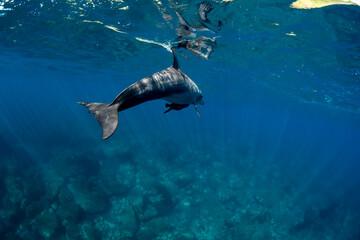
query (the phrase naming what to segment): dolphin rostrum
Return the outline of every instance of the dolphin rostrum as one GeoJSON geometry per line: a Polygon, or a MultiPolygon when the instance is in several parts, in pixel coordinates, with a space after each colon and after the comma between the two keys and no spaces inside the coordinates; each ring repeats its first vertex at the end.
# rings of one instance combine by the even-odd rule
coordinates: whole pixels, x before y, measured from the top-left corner
{"type": "Polygon", "coordinates": [[[173,65],[166,69],[151,75],[136,82],[121,92],[111,104],[100,103],[78,102],[80,104],[88,108],[90,113],[93,113],[95,118],[97,119],[103,131],[102,139],[108,139],[115,131],[118,124],[118,112],[122,111],[140,104],[147,101],[158,99],[162,99],[171,103],[165,106],[169,108],[163,113],[166,113],[171,110],[180,110],[187,107],[191,104],[194,105],[198,115],[200,117],[197,104],[204,104],[202,93],[196,84],[185,74],[181,71],[179,65],[174,49],[172,49],[173,57],[173,65]]]}

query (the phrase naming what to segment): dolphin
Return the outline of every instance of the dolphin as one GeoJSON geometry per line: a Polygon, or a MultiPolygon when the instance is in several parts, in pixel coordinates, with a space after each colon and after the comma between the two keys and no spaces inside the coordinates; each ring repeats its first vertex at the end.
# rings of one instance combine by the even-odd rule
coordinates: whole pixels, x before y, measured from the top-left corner
{"type": "Polygon", "coordinates": [[[104,103],[82,102],[77,102],[80,104],[88,108],[90,113],[94,114],[94,117],[98,120],[103,132],[102,139],[108,139],[115,131],[118,124],[118,112],[122,111],[140,104],[151,100],[162,99],[171,103],[164,105],[169,108],[163,113],[166,113],[171,110],[180,110],[187,107],[191,104],[193,104],[198,115],[200,118],[200,114],[197,105],[198,104],[204,105],[203,96],[201,91],[195,83],[185,74],[180,70],[179,63],[174,50],[172,48],[173,58],[173,65],[166,69],[153,74],[134,83],[124,90],[109,104],[104,103]]]}
{"type": "Polygon", "coordinates": [[[210,22],[207,16],[214,8],[213,7],[209,2],[201,2],[201,3],[197,5],[198,9],[198,13],[201,19],[202,20],[207,23],[211,23],[210,22]]]}

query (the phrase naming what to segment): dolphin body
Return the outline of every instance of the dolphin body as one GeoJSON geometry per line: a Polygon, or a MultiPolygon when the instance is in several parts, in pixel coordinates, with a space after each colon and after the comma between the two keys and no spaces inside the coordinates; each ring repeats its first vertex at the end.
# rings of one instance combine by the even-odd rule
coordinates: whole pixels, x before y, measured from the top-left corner
{"type": "Polygon", "coordinates": [[[163,113],[166,113],[171,110],[180,110],[187,107],[191,104],[194,105],[198,115],[200,117],[197,105],[198,104],[204,105],[203,97],[202,93],[196,84],[185,74],[181,71],[179,65],[174,49],[172,49],[173,57],[173,65],[166,69],[151,75],[136,82],[121,92],[110,104],[100,103],[78,102],[80,104],[88,108],[90,113],[93,113],[95,118],[97,119],[103,131],[102,139],[108,139],[115,131],[118,124],[118,112],[122,111],[140,104],[151,100],[162,99],[171,103],[165,106],[169,108],[163,113]]]}

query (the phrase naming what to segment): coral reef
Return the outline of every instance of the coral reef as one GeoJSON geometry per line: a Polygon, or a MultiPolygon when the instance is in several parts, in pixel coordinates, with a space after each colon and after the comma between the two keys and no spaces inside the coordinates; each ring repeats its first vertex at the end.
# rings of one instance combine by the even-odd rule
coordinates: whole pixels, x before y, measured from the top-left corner
{"type": "MultiPolygon", "coordinates": [[[[220,152],[213,151],[211,155],[204,149],[189,146],[174,154],[150,148],[148,155],[130,151],[134,146],[132,142],[115,143],[122,147],[116,148],[111,145],[94,149],[92,154],[74,150],[61,154],[52,150],[54,161],[35,164],[30,169],[21,169],[22,160],[2,161],[3,171],[0,188],[1,193],[0,226],[1,239],[17,239],[36,240],[41,239],[68,240],[207,240],[231,239],[252,240],[271,239],[275,240],[290,239],[322,239],[322,235],[333,236],[340,234],[348,239],[356,239],[357,234],[354,230],[360,216],[356,211],[352,211],[343,199],[335,194],[325,198],[323,192],[307,192],[301,193],[297,190],[299,185],[294,177],[286,174],[281,165],[264,158],[258,161],[240,154],[228,153],[228,162],[213,159],[221,159],[220,152]],[[92,161],[91,166],[84,166],[87,156],[92,161]],[[298,200],[301,194],[306,197],[306,201],[298,200]],[[99,158],[95,164],[94,156],[99,158]]],[[[166,142],[156,142],[161,146],[166,142]]],[[[173,145],[169,151],[177,147],[173,145]]]]}
{"type": "Polygon", "coordinates": [[[40,235],[47,239],[53,239],[60,227],[60,222],[57,216],[53,210],[54,209],[49,209],[49,211],[42,212],[42,213],[35,217],[34,222],[35,227],[36,225],[36,230],[38,231],[40,235]]]}

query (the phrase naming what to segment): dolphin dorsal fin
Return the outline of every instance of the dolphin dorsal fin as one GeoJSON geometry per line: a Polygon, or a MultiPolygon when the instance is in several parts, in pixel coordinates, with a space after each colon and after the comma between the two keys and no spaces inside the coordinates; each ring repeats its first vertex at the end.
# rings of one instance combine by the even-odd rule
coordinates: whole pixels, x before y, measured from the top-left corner
{"type": "Polygon", "coordinates": [[[172,67],[177,70],[181,69],[180,68],[178,60],[176,56],[176,54],[174,48],[172,48],[173,58],[173,63],[172,67]]]}

